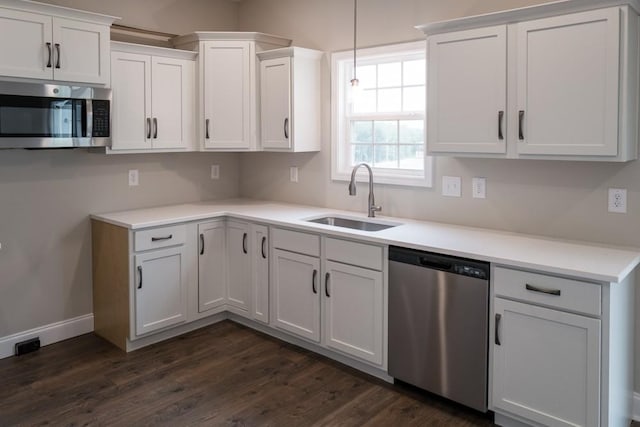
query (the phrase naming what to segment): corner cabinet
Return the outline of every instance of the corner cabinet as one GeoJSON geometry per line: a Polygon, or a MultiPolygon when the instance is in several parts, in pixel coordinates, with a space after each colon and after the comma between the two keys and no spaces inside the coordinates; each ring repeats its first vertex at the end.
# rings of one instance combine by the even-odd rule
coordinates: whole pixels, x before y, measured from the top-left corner
{"type": "Polygon", "coordinates": [[[597,9],[597,1],[586,6],[576,1],[567,1],[555,6],[542,5],[483,16],[483,24],[495,22],[496,26],[464,29],[480,25],[477,17],[421,26],[427,36],[427,51],[429,67],[427,78],[428,123],[427,146],[430,154],[490,157],[607,161],[629,161],[637,158],[638,123],[638,14],[630,2],[621,1],[621,6],[597,9]]]}
{"type": "Polygon", "coordinates": [[[198,312],[203,313],[207,312],[212,313],[223,311],[226,309],[227,296],[226,281],[227,264],[226,247],[226,226],[224,220],[215,220],[198,224],[198,312]]]}
{"type": "Polygon", "coordinates": [[[629,426],[631,410],[631,398],[623,396],[632,390],[633,365],[629,343],[633,341],[633,275],[623,283],[603,284],[501,267],[493,267],[493,291],[491,367],[492,371],[491,408],[496,414],[496,424],[505,426],[514,425],[514,420],[533,425],[578,426],[629,426]]]}
{"type": "Polygon", "coordinates": [[[116,18],[114,17],[32,2],[9,1],[0,4],[0,56],[2,60],[0,67],[0,75],[10,77],[102,85],[110,84],[109,65],[110,26],[116,18]]]}
{"type": "Polygon", "coordinates": [[[261,146],[264,151],[277,151],[300,152],[320,150],[320,101],[320,63],[323,53],[319,51],[295,47],[290,47],[257,53],[260,60],[260,80],[261,146]]]}
{"type": "Polygon", "coordinates": [[[260,33],[218,32],[197,32],[192,34],[178,37],[173,40],[174,46],[199,52],[198,63],[198,139],[202,150],[236,151],[255,151],[259,149],[258,104],[258,78],[256,52],[290,45],[289,40],[260,33]]]}
{"type": "Polygon", "coordinates": [[[194,150],[193,143],[195,136],[195,53],[112,41],[111,54],[113,102],[113,131],[111,152],[154,151],[185,151],[194,150]]]}

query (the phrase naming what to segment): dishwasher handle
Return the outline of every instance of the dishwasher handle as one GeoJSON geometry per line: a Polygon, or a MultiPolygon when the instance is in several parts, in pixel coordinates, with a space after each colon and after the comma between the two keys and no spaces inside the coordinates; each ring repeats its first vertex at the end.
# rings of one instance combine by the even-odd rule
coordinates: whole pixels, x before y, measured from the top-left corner
{"type": "Polygon", "coordinates": [[[428,267],[437,269],[441,270],[450,271],[452,268],[452,263],[446,261],[435,259],[428,257],[420,256],[418,259],[419,264],[424,267],[428,267]]]}

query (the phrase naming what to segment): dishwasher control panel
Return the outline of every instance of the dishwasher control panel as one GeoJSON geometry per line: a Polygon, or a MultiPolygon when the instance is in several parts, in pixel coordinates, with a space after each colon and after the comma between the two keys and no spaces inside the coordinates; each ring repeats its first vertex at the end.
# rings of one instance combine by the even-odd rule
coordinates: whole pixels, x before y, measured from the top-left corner
{"type": "Polygon", "coordinates": [[[453,268],[453,271],[458,274],[477,278],[482,279],[488,279],[487,274],[485,269],[466,265],[459,265],[455,264],[453,268]]]}

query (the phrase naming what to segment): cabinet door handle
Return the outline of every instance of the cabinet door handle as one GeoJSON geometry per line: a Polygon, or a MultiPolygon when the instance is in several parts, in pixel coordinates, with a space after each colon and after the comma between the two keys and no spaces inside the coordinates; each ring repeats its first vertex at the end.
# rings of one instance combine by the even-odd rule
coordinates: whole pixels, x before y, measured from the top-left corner
{"type": "Polygon", "coordinates": [[[266,236],[263,236],[262,239],[261,248],[261,252],[263,259],[266,259],[266,249],[265,251],[266,243],[266,236]]]}
{"type": "Polygon", "coordinates": [[[247,254],[247,245],[246,247],[247,241],[247,233],[243,233],[242,249],[244,254],[247,254]]]}
{"type": "Polygon", "coordinates": [[[519,140],[524,140],[523,125],[525,112],[524,110],[520,110],[519,113],[519,140]]]}
{"type": "Polygon", "coordinates": [[[151,240],[153,242],[168,240],[172,239],[172,234],[170,234],[170,235],[162,237],[152,237],[151,240]]]}
{"type": "Polygon", "coordinates": [[[557,289],[552,289],[535,286],[528,284],[525,285],[526,290],[536,292],[542,293],[555,296],[560,296],[561,294],[561,290],[557,289]]]}
{"type": "Polygon", "coordinates": [[[142,266],[138,266],[137,268],[139,277],[139,280],[137,289],[141,289],[142,288],[143,280],[142,266]]]}
{"type": "Polygon", "coordinates": [[[153,138],[156,139],[157,139],[158,131],[158,122],[157,118],[153,118],[153,125],[154,129],[153,138]]]}
{"type": "Polygon", "coordinates": [[[50,42],[46,42],[46,44],[48,52],[48,58],[46,67],[49,68],[53,67],[52,66],[52,46],[50,42]]]}
{"type": "Polygon", "coordinates": [[[203,255],[205,250],[205,245],[204,236],[202,232],[200,235],[200,244],[201,248],[200,251],[200,255],[203,255]]]}
{"type": "Polygon", "coordinates": [[[284,133],[285,139],[288,139],[289,137],[289,118],[285,118],[284,121],[284,126],[283,124],[284,129],[284,133]]]}
{"type": "Polygon", "coordinates": [[[326,297],[330,298],[329,288],[330,274],[328,271],[325,275],[325,293],[326,297]]]}
{"type": "Polygon", "coordinates": [[[500,140],[504,140],[503,129],[502,130],[503,125],[504,111],[503,112],[502,110],[498,112],[498,139],[500,140]]]}
{"type": "Polygon", "coordinates": [[[56,69],[60,69],[61,67],[61,58],[60,60],[61,54],[61,48],[59,43],[55,43],[56,53],[56,63],[55,67],[56,69]]]}
{"type": "Polygon", "coordinates": [[[151,138],[151,120],[150,118],[146,118],[146,124],[147,132],[146,138],[149,139],[151,138]]]}
{"type": "Polygon", "coordinates": [[[501,319],[501,314],[496,313],[495,316],[495,328],[494,332],[495,338],[495,344],[497,345],[501,345],[501,343],[499,335],[499,326],[501,319]]]}
{"type": "Polygon", "coordinates": [[[205,139],[210,139],[209,130],[210,119],[206,119],[205,122],[205,139]]]}
{"type": "Polygon", "coordinates": [[[317,275],[318,271],[315,269],[314,268],[312,275],[312,290],[314,294],[317,294],[317,290],[316,283],[317,275]]]}

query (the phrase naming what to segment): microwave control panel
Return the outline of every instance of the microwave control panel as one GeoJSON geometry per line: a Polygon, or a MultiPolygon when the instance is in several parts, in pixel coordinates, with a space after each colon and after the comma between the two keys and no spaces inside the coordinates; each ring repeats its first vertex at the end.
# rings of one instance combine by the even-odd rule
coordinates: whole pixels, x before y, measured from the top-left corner
{"type": "Polygon", "coordinates": [[[103,137],[107,138],[110,137],[110,101],[106,100],[92,100],[93,116],[92,137],[103,137]]]}

